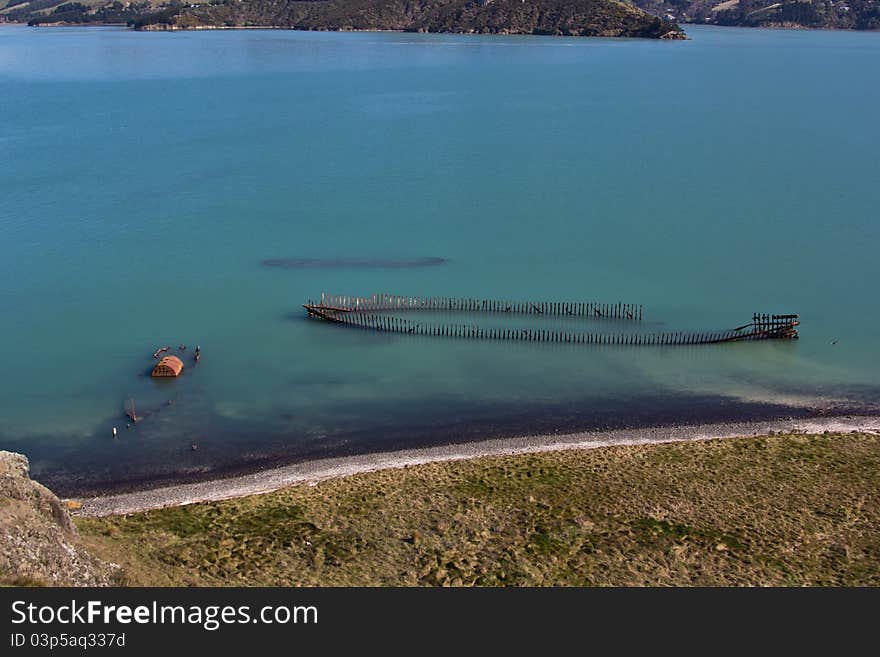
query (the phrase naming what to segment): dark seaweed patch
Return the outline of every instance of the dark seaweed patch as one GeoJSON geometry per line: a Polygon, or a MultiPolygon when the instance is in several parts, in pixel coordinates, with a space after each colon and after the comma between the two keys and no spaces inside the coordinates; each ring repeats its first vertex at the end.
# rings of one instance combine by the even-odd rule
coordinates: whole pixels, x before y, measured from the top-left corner
{"type": "Polygon", "coordinates": [[[377,269],[394,269],[427,267],[441,265],[448,262],[447,258],[435,257],[397,258],[317,258],[295,257],[293,258],[273,258],[260,261],[264,266],[290,269],[307,268],[323,269],[332,268],[377,269]]]}

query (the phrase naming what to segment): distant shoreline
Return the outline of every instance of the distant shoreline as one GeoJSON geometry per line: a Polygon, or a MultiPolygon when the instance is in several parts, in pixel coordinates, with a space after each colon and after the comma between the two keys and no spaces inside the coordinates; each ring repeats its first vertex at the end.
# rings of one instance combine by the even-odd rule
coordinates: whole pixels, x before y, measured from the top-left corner
{"type": "MultiPolygon", "coordinates": [[[[586,38],[601,38],[651,40],[665,41],[670,39],[643,37],[600,37],[520,33],[456,32],[452,31],[434,32],[411,30],[367,28],[323,29],[300,28],[291,26],[271,25],[228,26],[224,25],[204,25],[181,27],[170,25],[164,28],[154,27],[146,29],[137,29],[125,23],[77,23],[65,22],[31,25],[18,21],[0,22],[0,27],[5,25],[38,28],[122,28],[132,32],[185,32],[208,31],[279,31],[286,31],[324,33],[373,33],[478,36],[521,36],[562,37],[579,39],[586,38]]],[[[797,25],[783,26],[751,25],[724,25],[711,23],[689,22],[680,22],[684,38],[670,40],[692,40],[686,31],[691,28],[716,28],[728,30],[746,30],[780,32],[828,32],[851,33],[876,33],[880,30],[870,30],[836,27],[817,27],[797,25]]]]}
{"type": "Polygon", "coordinates": [[[656,37],[622,36],[605,37],[596,35],[539,34],[521,32],[495,32],[439,31],[368,28],[318,29],[274,25],[244,25],[238,26],[216,25],[177,26],[172,24],[152,24],[139,29],[124,23],[80,23],[64,22],[29,25],[22,22],[7,22],[0,25],[18,25],[35,28],[51,28],[86,27],[103,28],[107,27],[122,28],[132,32],[188,32],[211,31],[282,31],[324,33],[375,33],[437,35],[501,37],[539,37],[558,38],[562,37],[575,39],[596,38],[628,39],[670,41],[690,40],[683,31],[679,37],[656,37]]]}
{"type": "Polygon", "coordinates": [[[321,459],[290,465],[271,468],[250,474],[79,499],[82,505],[76,515],[96,517],[125,514],[154,509],[227,499],[267,493],[294,485],[314,485],[321,481],[381,470],[399,469],[429,463],[439,463],[486,457],[537,453],[576,449],[590,449],[613,446],[650,444],[765,435],[776,432],[789,433],[812,433],[853,431],[880,433],[880,416],[848,416],[705,424],[580,432],[562,435],[539,435],[485,440],[477,442],[321,459]]]}

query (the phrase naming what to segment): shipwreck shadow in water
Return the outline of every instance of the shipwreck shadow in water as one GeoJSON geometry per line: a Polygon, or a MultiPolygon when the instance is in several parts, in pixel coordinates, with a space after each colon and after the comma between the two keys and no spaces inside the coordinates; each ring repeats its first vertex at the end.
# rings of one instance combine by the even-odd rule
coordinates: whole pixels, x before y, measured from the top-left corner
{"type": "Polygon", "coordinates": [[[399,269],[428,267],[442,265],[448,263],[448,259],[440,257],[388,258],[345,257],[333,258],[289,257],[291,258],[273,258],[261,260],[261,264],[268,267],[291,269],[399,269]]]}

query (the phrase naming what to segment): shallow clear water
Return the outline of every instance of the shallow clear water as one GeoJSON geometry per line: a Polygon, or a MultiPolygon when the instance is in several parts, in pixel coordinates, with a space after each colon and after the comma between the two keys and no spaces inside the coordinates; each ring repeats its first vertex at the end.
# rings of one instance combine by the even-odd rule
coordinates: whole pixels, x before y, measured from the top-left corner
{"type": "Polygon", "coordinates": [[[880,400],[876,332],[880,181],[880,34],[690,28],[690,42],[551,38],[239,31],[171,34],[88,28],[39,29],[0,25],[0,348],[6,374],[0,380],[0,447],[26,452],[39,476],[68,488],[241,466],[258,462],[526,431],[796,412],[818,407],[866,408],[880,400]],[[478,343],[370,334],[307,321],[299,304],[323,291],[353,294],[391,293],[533,299],[579,299],[644,303],[646,325],[664,330],[729,328],[748,322],[753,312],[798,312],[803,320],[799,342],[665,349],[478,343]],[[203,360],[173,383],[147,378],[156,346],[201,344],[203,360]],[[408,260],[427,257],[448,261],[419,267],[346,265],[340,259],[408,260]],[[131,395],[148,418],[126,431],[122,402],[131,395]],[[275,258],[329,259],[325,266],[271,267],[262,261],[275,258]]]}

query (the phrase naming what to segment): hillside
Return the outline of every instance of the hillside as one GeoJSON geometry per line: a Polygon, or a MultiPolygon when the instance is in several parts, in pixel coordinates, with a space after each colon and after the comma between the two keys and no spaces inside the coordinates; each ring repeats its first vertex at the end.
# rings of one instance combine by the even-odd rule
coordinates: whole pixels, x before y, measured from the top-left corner
{"type": "Polygon", "coordinates": [[[825,433],[821,435],[795,434],[487,457],[363,473],[241,498],[97,518],[81,516],[71,523],[66,504],[30,478],[25,457],[0,451],[0,584],[101,585],[686,585],[878,586],[880,580],[880,435],[825,433]]]}
{"type": "Polygon", "coordinates": [[[420,32],[668,38],[684,38],[676,23],[652,16],[630,4],[619,0],[327,0],[317,1],[279,0],[228,0],[199,4],[120,3],[68,2],[61,4],[53,0],[11,1],[3,11],[7,19],[37,25],[92,23],[124,23],[139,29],[190,29],[198,27],[278,27],[306,30],[388,30],[420,32]]]}
{"type": "Polygon", "coordinates": [[[121,564],[127,583],[153,585],[714,585],[879,585],[880,577],[880,437],[868,434],[830,434],[820,435],[784,435],[491,457],[378,471],[322,481],[312,486],[295,486],[267,494],[117,516],[76,519],[85,544],[102,559],[121,564]]]}
{"type": "Polygon", "coordinates": [[[632,11],[616,0],[465,0],[329,0],[196,0],[185,3],[163,0],[124,2],[101,0],[0,0],[0,19],[37,25],[68,24],[128,24],[141,29],[184,29],[198,26],[215,27],[275,26],[311,30],[379,29],[437,32],[455,32],[637,36],[651,37],[680,34],[674,22],[730,26],[880,30],[880,0],[659,0],[631,0],[631,4],[662,20],[658,22],[632,11]]]}
{"type": "Polygon", "coordinates": [[[697,23],[727,26],[843,29],[872,30],[880,29],[880,0],[783,0],[779,2],[772,0],[633,0],[634,4],[655,15],[682,23],[697,23]]]}

